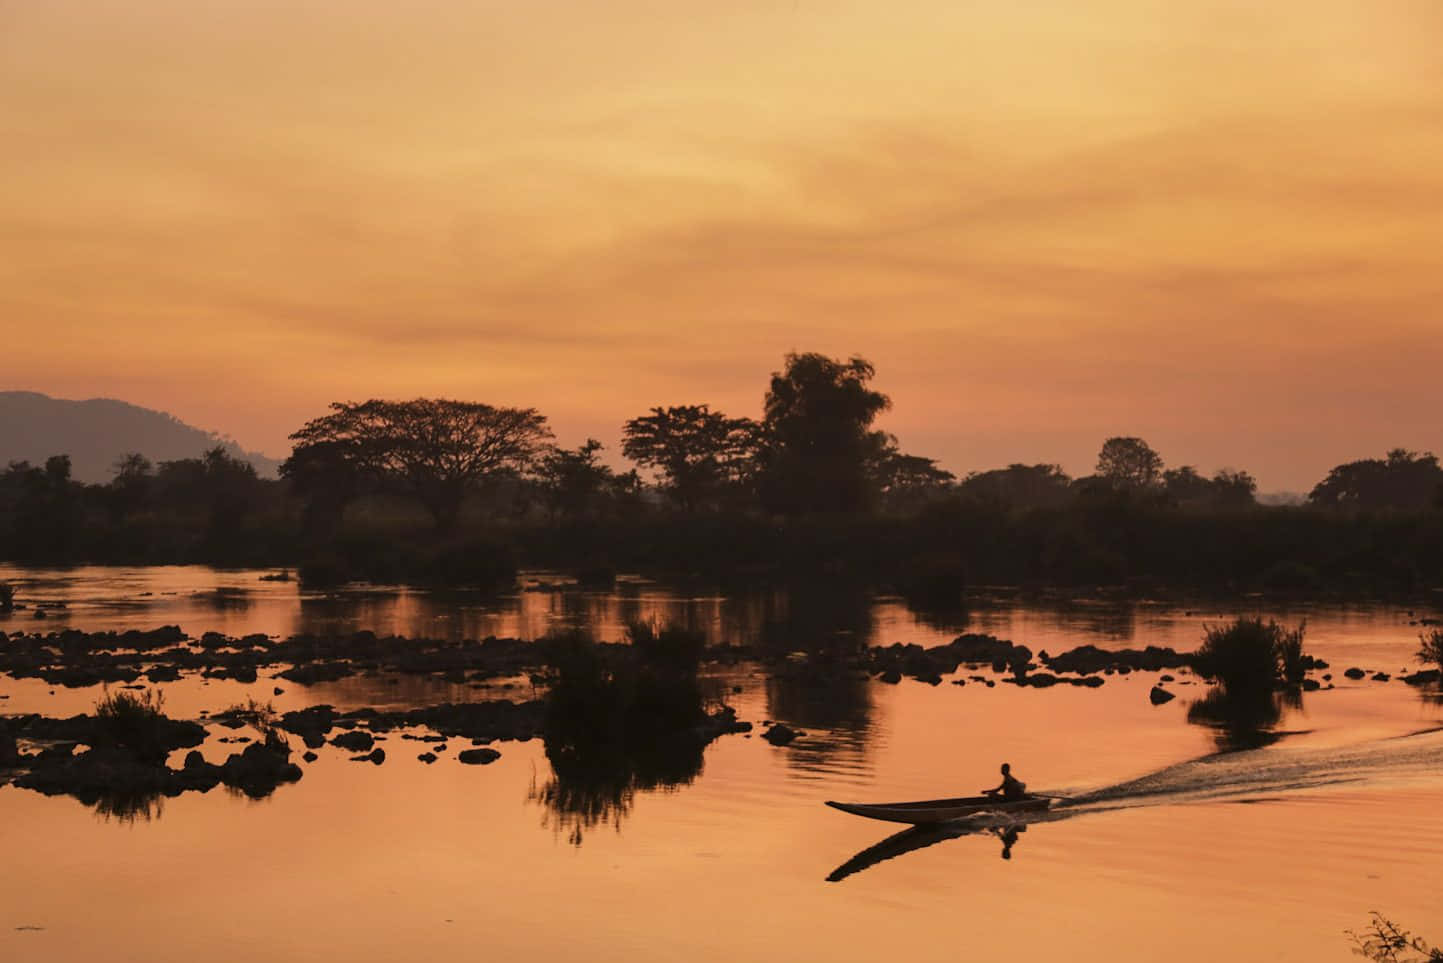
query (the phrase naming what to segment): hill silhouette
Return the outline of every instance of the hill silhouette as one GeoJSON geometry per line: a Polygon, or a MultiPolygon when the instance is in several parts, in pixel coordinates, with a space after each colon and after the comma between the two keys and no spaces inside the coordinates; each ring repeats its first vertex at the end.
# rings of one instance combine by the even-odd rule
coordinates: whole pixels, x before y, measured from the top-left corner
{"type": "Polygon", "coordinates": [[[198,457],[204,451],[220,444],[233,456],[249,461],[263,478],[276,476],[279,460],[244,450],[230,438],[186,424],[170,414],[111,399],[67,400],[27,391],[0,391],[0,466],[19,459],[41,464],[51,455],[66,454],[72,458],[72,478],[89,483],[104,483],[112,477],[114,462],[125,453],[137,452],[156,462],[198,457]]]}

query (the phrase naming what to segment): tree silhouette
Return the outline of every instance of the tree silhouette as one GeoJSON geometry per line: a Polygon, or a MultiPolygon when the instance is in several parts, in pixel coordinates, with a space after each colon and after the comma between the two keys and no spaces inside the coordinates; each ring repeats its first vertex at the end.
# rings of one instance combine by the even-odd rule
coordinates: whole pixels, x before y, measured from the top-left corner
{"type": "Polygon", "coordinates": [[[308,536],[327,540],[339,527],[347,506],[363,492],[368,482],[373,483],[379,480],[366,460],[360,456],[358,443],[348,439],[332,439],[298,444],[280,467],[280,474],[305,501],[302,517],[303,527],[308,536]]]}
{"type": "Polygon", "coordinates": [[[904,511],[916,509],[930,500],[948,491],[955,480],[955,475],[937,466],[935,459],[902,453],[893,445],[889,445],[875,464],[873,471],[874,480],[886,508],[896,511],[904,511]]]}
{"type": "Polygon", "coordinates": [[[122,518],[142,507],[148,498],[154,479],[154,467],[151,461],[140,453],[131,452],[124,455],[113,464],[114,476],[108,488],[109,498],[108,506],[114,517],[122,518]]]}
{"type": "Polygon", "coordinates": [[[959,487],[962,494],[983,502],[1010,508],[1052,508],[1066,503],[1072,496],[1071,488],[1072,480],[1059,465],[1051,464],[1030,465],[1015,463],[1005,468],[969,474],[959,487]]]}
{"type": "Polygon", "coordinates": [[[417,399],[403,402],[372,400],[361,403],[333,403],[331,414],[311,421],[291,436],[298,450],[328,444],[330,457],[344,459],[358,475],[369,475],[418,499],[432,516],[438,532],[454,530],[464,498],[484,481],[530,469],[552,435],[543,416],[531,408],[511,408],[442,399],[417,399]]]}
{"type": "Polygon", "coordinates": [[[1386,459],[1365,459],[1336,466],[1310,493],[1309,500],[1316,505],[1368,509],[1392,508],[1401,509],[1421,509],[1437,504],[1443,489],[1443,471],[1436,456],[1430,453],[1418,453],[1399,448],[1388,452],[1386,459]]]}
{"type": "Polygon", "coordinates": [[[1215,473],[1211,481],[1214,503],[1220,507],[1233,508],[1242,508],[1256,505],[1257,482],[1250,473],[1241,470],[1223,469],[1215,473]]]}
{"type": "Polygon", "coordinates": [[[535,470],[537,482],[552,518],[580,518],[597,513],[605,502],[628,487],[634,473],[618,476],[597,457],[604,447],[597,439],[589,439],[576,449],[553,448],[540,458],[535,470]]]}
{"type": "Polygon", "coordinates": [[[1111,437],[1105,441],[1100,452],[1095,473],[1115,487],[1129,489],[1144,489],[1156,487],[1160,482],[1163,463],[1161,456],[1139,437],[1111,437]]]}
{"type": "Polygon", "coordinates": [[[748,418],[729,418],[704,404],[651,409],[651,414],[629,420],[623,427],[622,452],[628,458],[659,473],[664,488],[684,511],[694,512],[703,502],[744,481],[753,467],[759,430],[757,423],[748,418]]]}
{"type": "Polygon", "coordinates": [[[875,468],[887,450],[888,438],[884,433],[870,430],[874,419],[891,405],[888,397],[867,387],[875,375],[874,366],[858,356],[842,362],[817,353],[787,354],[785,371],[773,374],[765,402],[761,482],[762,501],[771,510],[789,514],[809,512],[848,512],[865,508],[876,493],[875,468]]]}

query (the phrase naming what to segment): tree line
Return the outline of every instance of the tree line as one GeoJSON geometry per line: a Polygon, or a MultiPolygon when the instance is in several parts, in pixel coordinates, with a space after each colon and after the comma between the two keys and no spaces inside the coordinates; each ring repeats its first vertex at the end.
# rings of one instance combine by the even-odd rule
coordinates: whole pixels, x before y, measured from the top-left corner
{"type": "MultiPolygon", "coordinates": [[[[65,455],[39,466],[13,462],[0,478],[0,557],[25,561],[220,562],[230,564],[273,564],[331,552],[381,559],[402,542],[423,540],[402,516],[413,506],[436,544],[486,532],[503,534],[530,553],[551,549],[560,561],[585,552],[647,560],[670,545],[677,558],[713,551],[733,564],[746,553],[727,553],[724,543],[753,532],[752,561],[796,547],[770,543],[773,531],[841,532],[868,527],[868,538],[900,554],[929,552],[958,557],[942,537],[968,541],[978,560],[967,567],[997,569],[994,577],[1097,578],[1169,568],[1168,551],[1187,554],[1186,540],[1214,536],[1184,519],[1227,517],[1238,534],[1277,530],[1281,559],[1301,531],[1343,530],[1288,518],[1276,521],[1256,500],[1256,481],[1244,471],[1171,466],[1141,438],[1118,436],[1103,442],[1093,474],[1075,479],[1054,464],[1015,464],[958,478],[926,457],[901,451],[896,439],[874,426],[892,402],[874,386],[876,371],[865,359],[789,353],[766,387],[760,419],[732,416],[703,404],[655,407],[622,424],[620,453],[634,468],[614,470],[594,438],[575,448],[557,447],[547,418],[537,410],[444,399],[341,401],[297,430],[279,481],[258,478],[253,468],[218,448],[194,458],[153,464],[139,454],[122,456],[108,485],[86,487],[71,480],[65,455]]],[[[1435,513],[1443,504],[1443,471],[1434,455],[1394,449],[1384,457],[1340,464],[1313,488],[1304,511],[1338,516],[1435,513]]],[[[1425,579],[1432,562],[1406,562],[1425,579]]]]}
{"type": "MultiPolygon", "coordinates": [[[[912,510],[949,494],[981,499],[1009,508],[1055,507],[1091,490],[1120,491],[1190,507],[1232,509],[1255,506],[1257,485],[1250,473],[1225,468],[1206,477],[1194,466],[1165,467],[1162,457],[1141,438],[1119,436],[1104,441],[1093,475],[1074,480],[1057,465],[1014,465],[957,478],[930,458],[900,452],[895,438],[872,427],[892,401],[871,386],[876,369],[862,357],[842,361],[811,353],[787,355],[783,371],[772,373],[761,420],[728,416],[704,404],[654,408],[622,425],[622,454],[638,468],[617,474],[601,460],[602,443],[592,438],[574,450],[555,447],[547,419],[536,410],[436,399],[332,404],[332,413],[309,422],[291,437],[296,444],[281,473],[307,501],[309,519],[321,528],[337,524],[347,505],[370,491],[405,493],[426,508],[439,531],[454,530],[468,495],[528,481],[537,499],[554,518],[586,516],[654,491],[680,511],[756,510],[783,516],[912,510]],[[638,469],[651,475],[651,485],[644,484],[638,469]]],[[[1320,506],[1415,510],[1443,505],[1443,471],[1435,456],[1398,449],[1383,459],[1341,464],[1313,489],[1309,501],[1320,506]]]]}

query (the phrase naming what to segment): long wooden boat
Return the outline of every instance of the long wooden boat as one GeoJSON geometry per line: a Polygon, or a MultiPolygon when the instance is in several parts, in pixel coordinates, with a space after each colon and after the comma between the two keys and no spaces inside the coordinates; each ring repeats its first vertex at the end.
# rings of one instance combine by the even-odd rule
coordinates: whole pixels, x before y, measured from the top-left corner
{"type": "Polygon", "coordinates": [[[983,796],[878,804],[850,803],[827,801],[826,805],[844,812],[879,820],[917,825],[929,825],[972,816],[982,813],[1022,813],[1046,810],[1051,804],[1051,797],[1030,795],[1014,800],[1006,800],[999,796],[983,796]]]}

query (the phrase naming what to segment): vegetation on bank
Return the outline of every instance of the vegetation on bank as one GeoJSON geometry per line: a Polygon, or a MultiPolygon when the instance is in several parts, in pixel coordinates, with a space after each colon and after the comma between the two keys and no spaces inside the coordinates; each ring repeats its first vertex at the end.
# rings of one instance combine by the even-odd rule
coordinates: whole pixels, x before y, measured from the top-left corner
{"type": "Polygon", "coordinates": [[[604,574],[621,569],[729,575],[776,570],[850,575],[945,608],[966,584],[1088,585],[1162,582],[1222,591],[1413,593],[1443,584],[1443,470],[1434,456],[1402,451],[1333,468],[1303,506],[1259,506],[1252,478],[1244,471],[1171,466],[1141,438],[1118,436],[1103,443],[1094,475],[1073,479],[1054,465],[1013,465],[957,479],[927,458],[902,452],[873,422],[891,401],[871,386],[876,372],[866,361],[799,353],[770,379],[760,420],[728,416],[705,405],[658,407],[623,424],[621,453],[637,468],[617,472],[593,439],[572,450],[554,445],[546,418],[534,409],[435,399],[338,404],[297,431],[281,480],[266,480],[223,448],[156,466],[137,454],[122,456],[108,485],[76,484],[64,455],[0,471],[0,557],[27,564],[200,562],[229,566],[293,566],[314,584],[359,579],[483,586],[506,583],[517,565],[558,567],[604,574]]]}

